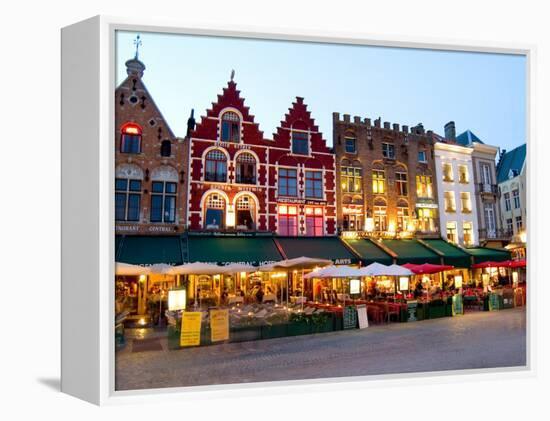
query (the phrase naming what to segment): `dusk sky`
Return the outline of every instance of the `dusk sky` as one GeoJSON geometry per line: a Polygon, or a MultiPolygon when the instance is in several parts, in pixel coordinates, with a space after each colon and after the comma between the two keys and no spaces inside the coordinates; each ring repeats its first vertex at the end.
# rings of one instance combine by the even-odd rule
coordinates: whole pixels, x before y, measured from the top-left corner
{"type": "MultiPolygon", "coordinates": [[[[140,32],[142,42],[138,57],[146,66],[143,80],[153,98],[176,135],[183,137],[186,131],[186,123],[192,107],[198,121],[229,81],[231,70],[235,70],[235,82],[266,138],[271,138],[296,96],[302,96],[329,145],[332,145],[332,113],[348,114],[413,126],[422,122],[425,128],[443,135],[445,122],[455,120],[458,135],[469,128],[484,142],[509,150],[525,142],[526,92],[526,61],[524,56],[496,54],[470,53],[346,45],[161,34],[140,32]]],[[[134,56],[135,48],[133,41],[137,33],[117,32],[117,86],[126,76],[125,61],[134,56]]]]}

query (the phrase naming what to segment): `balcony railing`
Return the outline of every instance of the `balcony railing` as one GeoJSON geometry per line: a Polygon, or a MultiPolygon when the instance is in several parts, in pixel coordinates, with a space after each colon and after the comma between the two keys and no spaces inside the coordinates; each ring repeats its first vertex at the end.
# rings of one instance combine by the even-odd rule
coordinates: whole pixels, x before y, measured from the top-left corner
{"type": "Polygon", "coordinates": [[[488,194],[497,195],[498,193],[498,187],[496,184],[482,183],[478,183],[477,186],[477,192],[483,194],[488,194]]]}
{"type": "Polygon", "coordinates": [[[490,230],[486,229],[479,229],[479,236],[480,240],[495,239],[504,240],[508,240],[513,236],[513,232],[506,229],[501,228],[499,229],[490,230]]]}

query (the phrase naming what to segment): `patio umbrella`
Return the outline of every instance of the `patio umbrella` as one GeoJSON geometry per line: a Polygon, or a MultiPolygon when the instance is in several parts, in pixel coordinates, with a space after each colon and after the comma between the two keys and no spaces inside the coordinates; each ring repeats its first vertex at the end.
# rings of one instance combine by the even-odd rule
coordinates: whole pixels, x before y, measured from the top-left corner
{"type": "Polygon", "coordinates": [[[451,270],[455,267],[451,265],[439,265],[427,263],[418,265],[408,263],[401,266],[410,270],[415,274],[432,274],[441,272],[451,270]]]}
{"type": "Polygon", "coordinates": [[[162,263],[158,263],[150,266],[150,273],[153,274],[172,275],[177,274],[172,272],[174,266],[162,263]]]}
{"type": "Polygon", "coordinates": [[[355,277],[359,277],[363,276],[360,269],[347,266],[336,266],[333,265],[315,270],[304,276],[305,279],[322,278],[340,278],[355,277]]]}
{"type": "Polygon", "coordinates": [[[146,275],[151,273],[150,267],[148,267],[120,262],[115,262],[115,274],[118,275],[135,276],[142,275],[146,275]]]}
{"type": "Polygon", "coordinates": [[[391,270],[389,266],[376,262],[373,263],[360,269],[361,275],[362,276],[383,276],[390,275],[391,270]]]}
{"type": "Polygon", "coordinates": [[[525,268],[526,266],[526,259],[520,259],[522,260],[513,261],[511,262],[510,267],[515,268],[525,268]]]}
{"type": "Polygon", "coordinates": [[[181,265],[171,267],[171,274],[188,275],[211,275],[224,273],[224,267],[212,263],[194,262],[192,263],[188,263],[181,265]]]}
{"type": "Polygon", "coordinates": [[[485,261],[485,262],[474,264],[473,263],[472,268],[492,268],[503,267],[508,266],[503,262],[485,261]]]}
{"type": "Polygon", "coordinates": [[[390,273],[387,275],[396,276],[410,276],[414,275],[414,272],[409,269],[405,267],[400,266],[396,264],[393,264],[389,266],[390,273]]]}

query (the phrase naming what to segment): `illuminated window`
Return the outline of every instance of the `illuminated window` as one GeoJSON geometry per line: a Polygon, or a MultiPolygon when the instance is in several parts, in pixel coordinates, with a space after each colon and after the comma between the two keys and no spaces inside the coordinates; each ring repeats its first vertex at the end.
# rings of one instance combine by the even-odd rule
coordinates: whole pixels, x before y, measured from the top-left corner
{"type": "Polygon", "coordinates": [[[298,211],[297,206],[278,205],[278,231],[280,235],[289,236],[296,236],[298,232],[298,211]]]}
{"type": "Polygon", "coordinates": [[[227,157],[221,150],[215,149],[208,152],[205,158],[205,181],[223,182],[227,182],[227,157]]]}
{"type": "Polygon", "coordinates": [[[344,214],[343,217],[343,230],[346,231],[358,231],[362,230],[363,226],[363,217],[361,214],[355,213],[351,213],[349,214],[344,214]]]}
{"type": "Polygon", "coordinates": [[[432,180],[431,176],[423,175],[416,175],[417,193],[418,198],[433,198],[432,184],[432,180]]]}
{"type": "Polygon", "coordinates": [[[385,174],[383,170],[373,170],[372,175],[373,193],[382,194],[385,192],[385,174]]]}
{"type": "Polygon", "coordinates": [[[374,206],[374,210],[373,214],[374,218],[374,226],[376,231],[386,231],[387,227],[387,207],[385,206],[374,206]]]}
{"type": "Polygon", "coordinates": [[[348,193],[360,193],[362,190],[362,169],[359,167],[341,167],[341,183],[342,191],[348,193]]]}
{"type": "Polygon", "coordinates": [[[400,196],[407,196],[408,194],[408,186],[407,173],[405,172],[396,172],[396,184],[397,194],[400,196]]]}
{"type": "Polygon", "coordinates": [[[470,222],[464,222],[463,225],[463,234],[464,244],[467,246],[473,245],[473,232],[472,223],[470,222]]]}
{"type": "Polygon", "coordinates": [[[255,214],[255,203],[252,197],[244,195],[239,197],[237,201],[236,214],[236,221],[237,229],[244,229],[251,230],[254,228],[255,214]]]}
{"type": "Polygon", "coordinates": [[[397,230],[400,231],[406,231],[408,228],[410,220],[409,212],[409,208],[404,206],[398,206],[397,209],[397,230]]]}
{"type": "Polygon", "coordinates": [[[471,213],[472,211],[471,203],[470,194],[469,192],[462,192],[460,193],[461,203],[461,207],[462,213],[471,213]]]}
{"type": "Polygon", "coordinates": [[[459,182],[465,184],[469,182],[468,171],[468,169],[466,165],[459,165],[458,169],[459,173],[459,182]]]}
{"type": "Polygon", "coordinates": [[[311,198],[322,199],[323,197],[323,188],[322,171],[305,171],[305,194],[307,198],[311,198]]]}
{"type": "Polygon", "coordinates": [[[217,229],[224,228],[225,224],[225,215],[226,201],[220,194],[216,193],[211,193],[207,198],[205,202],[205,212],[204,225],[206,229],[217,229]]]}
{"type": "Polygon", "coordinates": [[[435,210],[428,208],[418,208],[418,216],[419,230],[425,232],[435,232],[435,210]]]}
{"type": "Polygon", "coordinates": [[[448,222],[446,225],[446,230],[447,240],[452,243],[457,243],[457,227],[456,222],[448,222]]]}
{"type": "Polygon", "coordinates": [[[324,222],[323,213],[323,208],[319,207],[305,207],[306,220],[306,235],[311,236],[323,236],[323,220],[324,222]]]}
{"type": "Polygon", "coordinates": [[[444,194],[445,207],[445,211],[451,213],[456,212],[455,194],[451,191],[445,191],[444,194]]]}
{"type": "Polygon", "coordinates": [[[236,160],[236,182],[242,184],[256,184],[256,159],[252,154],[248,153],[241,153],[236,160]]]}
{"type": "Polygon", "coordinates": [[[226,112],[222,115],[221,132],[221,140],[227,142],[240,142],[240,118],[236,113],[228,111],[230,112],[226,112]]]}
{"type": "Polygon", "coordinates": [[[297,197],[297,170],[295,169],[280,168],[278,172],[278,196],[286,196],[297,197]]]}
{"type": "Polygon", "coordinates": [[[115,180],[115,219],[118,221],[139,221],[140,217],[140,209],[142,188],[142,184],[141,180],[117,178],[115,180]]]}
{"type": "Polygon", "coordinates": [[[136,154],[141,153],[142,130],[140,126],[134,123],[127,123],[122,126],[121,131],[121,137],[120,152],[125,153],[136,154]]]}
{"type": "Polygon", "coordinates": [[[444,163],[443,166],[443,181],[450,182],[454,181],[453,180],[453,172],[452,165],[449,163],[444,163]]]}
{"type": "Polygon", "coordinates": [[[153,181],[151,191],[151,208],[150,221],[155,222],[174,223],[176,214],[176,193],[177,185],[175,182],[159,181],[153,181]]]}

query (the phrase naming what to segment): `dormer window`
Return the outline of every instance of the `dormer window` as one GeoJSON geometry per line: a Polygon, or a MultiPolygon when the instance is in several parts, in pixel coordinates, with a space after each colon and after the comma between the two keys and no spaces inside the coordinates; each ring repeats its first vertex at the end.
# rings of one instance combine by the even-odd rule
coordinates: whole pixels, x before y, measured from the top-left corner
{"type": "Polygon", "coordinates": [[[221,141],[228,142],[240,142],[240,119],[238,115],[234,112],[229,111],[222,114],[221,131],[221,141]]]}
{"type": "Polygon", "coordinates": [[[121,131],[121,140],[120,151],[123,153],[127,153],[136,154],[141,153],[142,130],[140,126],[134,123],[127,123],[122,126],[121,131]]]}
{"type": "Polygon", "coordinates": [[[293,131],[292,134],[292,153],[300,155],[309,155],[309,137],[307,132],[303,132],[293,131]]]}

